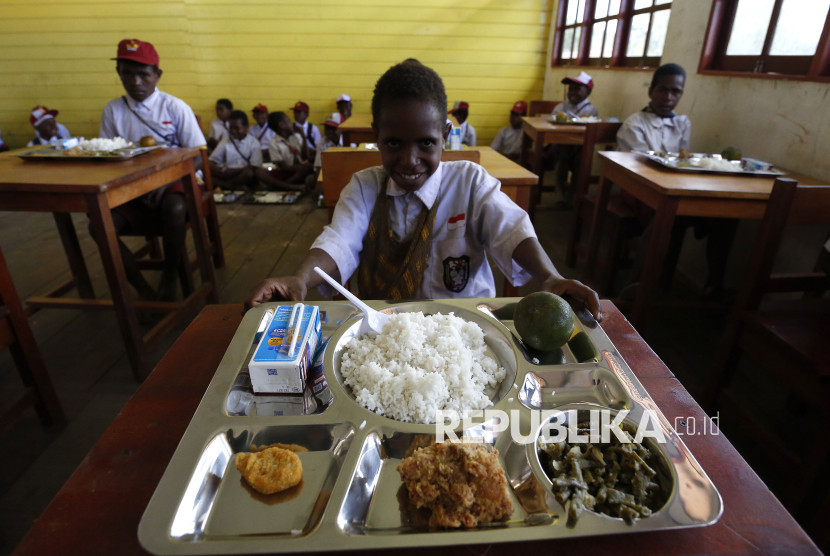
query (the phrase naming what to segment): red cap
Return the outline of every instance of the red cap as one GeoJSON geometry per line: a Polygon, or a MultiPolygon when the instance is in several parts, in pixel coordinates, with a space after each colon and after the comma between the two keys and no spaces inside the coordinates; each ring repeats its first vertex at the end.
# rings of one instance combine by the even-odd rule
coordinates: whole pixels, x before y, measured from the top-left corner
{"type": "Polygon", "coordinates": [[[329,118],[324,122],[324,126],[333,127],[337,128],[338,126],[339,128],[339,122],[331,118],[329,118]]]}
{"type": "Polygon", "coordinates": [[[527,115],[527,103],[522,100],[515,102],[511,110],[512,113],[523,115],[527,115]]]}
{"type": "Polygon", "coordinates": [[[151,43],[142,41],[137,39],[123,39],[118,45],[117,55],[113,60],[128,60],[143,64],[157,66],[159,65],[159,57],[154,47],[151,43]]]}
{"type": "Polygon", "coordinates": [[[467,102],[463,101],[456,101],[453,109],[449,111],[448,110],[448,114],[454,114],[456,111],[461,110],[467,110],[469,109],[469,105],[467,102]]]}
{"type": "Polygon", "coordinates": [[[30,122],[33,127],[36,127],[49,118],[53,118],[59,114],[58,110],[50,110],[46,107],[41,105],[42,106],[36,106],[32,111],[30,117],[30,122]]]}
{"type": "Polygon", "coordinates": [[[301,101],[297,101],[294,106],[292,110],[299,111],[303,111],[307,112],[309,111],[309,107],[305,102],[301,101]]]}
{"type": "Polygon", "coordinates": [[[592,90],[594,85],[592,78],[590,75],[583,71],[577,76],[573,77],[567,77],[562,79],[561,83],[565,84],[574,83],[587,86],[589,90],[592,90]]]}
{"type": "Polygon", "coordinates": [[[259,111],[267,113],[269,112],[266,106],[260,103],[255,106],[252,110],[252,112],[256,112],[259,111]]]}

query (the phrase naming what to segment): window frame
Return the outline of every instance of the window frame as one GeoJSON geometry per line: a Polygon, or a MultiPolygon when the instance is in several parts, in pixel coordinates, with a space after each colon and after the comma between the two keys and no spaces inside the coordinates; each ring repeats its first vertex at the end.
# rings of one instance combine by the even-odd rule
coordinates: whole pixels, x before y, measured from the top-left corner
{"type": "Polygon", "coordinates": [[[727,56],[726,51],[730,37],[739,0],[713,0],[698,69],[699,74],[775,79],[830,82],[830,9],[828,11],[815,53],[811,56],[773,56],[768,54],[783,0],[775,0],[770,22],[764,42],[761,54],[746,56],[727,56]],[[798,71],[782,73],[784,69],[798,71]]]}
{"type": "Polygon", "coordinates": [[[643,13],[652,13],[671,9],[673,1],[634,10],[635,0],[621,0],[619,13],[615,16],[595,17],[597,0],[585,0],[581,22],[571,25],[566,24],[567,8],[568,2],[578,2],[578,0],[559,0],[557,11],[551,62],[551,67],[592,67],[634,69],[653,69],[659,66],[662,57],[650,57],[646,55],[654,18],[650,18],[643,55],[635,57],[626,57],[633,17],[643,13]],[[603,21],[609,21],[615,18],[617,22],[611,56],[605,59],[602,55],[598,58],[590,58],[590,50],[594,24],[603,21]],[[580,28],[580,34],[576,58],[562,59],[562,52],[565,30],[570,28],[580,28]]]}

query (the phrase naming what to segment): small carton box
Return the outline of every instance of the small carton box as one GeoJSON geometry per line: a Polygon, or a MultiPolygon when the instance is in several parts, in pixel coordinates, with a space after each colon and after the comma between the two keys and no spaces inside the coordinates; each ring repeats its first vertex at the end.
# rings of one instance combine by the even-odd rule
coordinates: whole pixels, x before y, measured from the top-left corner
{"type": "Polygon", "coordinates": [[[312,359],[321,337],[321,329],[319,307],[310,305],[296,304],[292,306],[278,306],[248,366],[254,393],[303,393],[312,359]],[[295,331],[297,335],[293,355],[289,354],[295,331]]]}

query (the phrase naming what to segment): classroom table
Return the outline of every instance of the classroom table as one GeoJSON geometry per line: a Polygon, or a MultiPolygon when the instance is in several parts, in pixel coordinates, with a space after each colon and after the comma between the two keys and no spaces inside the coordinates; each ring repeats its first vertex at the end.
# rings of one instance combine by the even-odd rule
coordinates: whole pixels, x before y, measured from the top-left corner
{"type": "Polygon", "coordinates": [[[43,296],[26,299],[27,305],[34,308],[53,308],[91,310],[115,310],[129,360],[136,379],[141,381],[150,371],[146,346],[158,339],[203,298],[214,304],[218,301],[203,214],[201,195],[195,176],[194,159],[200,156],[199,150],[191,148],[160,148],[126,160],[24,160],[18,156],[23,150],[12,151],[0,156],[0,210],[53,213],[80,298],[61,298],[71,287],[62,286],[43,296]],[[132,300],[111,215],[111,209],[181,178],[184,186],[187,207],[195,244],[202,285],[180,302],[144,302],[132,300]],[[98,245],[112,300],[96,300],[71,216],[73,212],[87,213],[96,236],[103,239],[98,245]],[[167,314],[151,329],[142,335],[137,316],[137,309],[153,309],[167,314]]]}
{"type": "MultiPolygon", "coordinates": [[[[137,529],[144,511],[241,320],[240,305],[213,305],[204,307],[119,414],[13,552],[17,555],[53,553],[57,547],[65,554],[145,554],[137,539],[137,529]]],[[[687,427],[678,429],[689,449],[715,484],[723,498],[724,512],[719,521],[708,527],[640,533],[460,547],[430,547],[430,553],[438,555],[477,554],[577,554],[673,554],[758,553],[819,554],[819,550],[722,433],[714,428],[705,434],[700,427],[711,422],[691,396],[609,300],[601,302],[605,318],[601,326],[670,422],[687,427]],[[691,422],[696,422],[698,428],[692,433],[691,422]]],[[[379,556],[423,553],[423,549],[414,548],[372,551],[379,556]]]]}
{"type": "Polygon", "coordinates": [[[338,130],[342,137],[344,146],[356,145],[362,143],[369,143],[377,141],[372,126],[372,118],[371,114],[354,114],[338,125],[338,130]]]}
{"type": "MultiPolygon", "coordinates": [[[[594,272],[599,248],[600,236],[612,185],[616,184],[655,210],[645,259],[630,318],[634,326],[641,326],[645,321],[647,311],[659,284],[674,222],[677,216],[687,216],[750,219],[762,219],[775,177],[677,171],[665,168],[637,153],[605,151],[599,153],[601,164],[600,183],[589,234],[587,259],[583,274],[583,281],[589,280],[594,272]]],[[[786,170],[786,176],[804,184],[820,184],[819,179],[786,170]]]]}

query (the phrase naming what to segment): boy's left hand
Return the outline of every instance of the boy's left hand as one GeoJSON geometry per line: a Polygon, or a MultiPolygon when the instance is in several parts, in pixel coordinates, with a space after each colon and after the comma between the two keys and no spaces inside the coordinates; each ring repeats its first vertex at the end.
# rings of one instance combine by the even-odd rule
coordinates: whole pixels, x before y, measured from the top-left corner
{"type": "Polygon", "coordinates": [[[542,289],[561,296],[569,296],[581,303],[593,316],[597,322],[602,322],[603,316],[600,307],[600,302],[598,294],[592,289],[579,281],[570,279],[551,278],[542,283],[542,289]]]}

